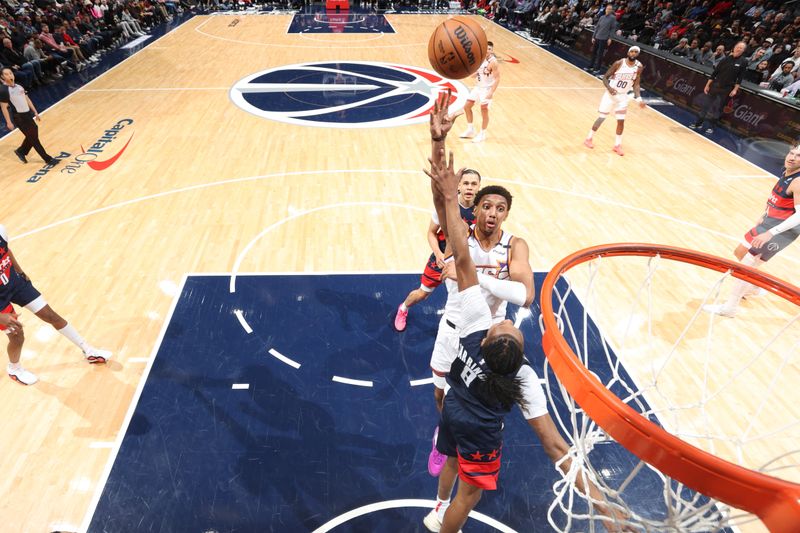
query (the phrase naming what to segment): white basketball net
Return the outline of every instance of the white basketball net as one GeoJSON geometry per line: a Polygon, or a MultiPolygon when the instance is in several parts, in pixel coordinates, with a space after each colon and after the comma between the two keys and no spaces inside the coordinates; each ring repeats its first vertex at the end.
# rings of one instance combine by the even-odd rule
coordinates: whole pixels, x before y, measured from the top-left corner
{"type": "MultiPolygon", "coordinates": [[[[794,482],[800,480],[797,457],[800,445],[800,372],[797,355],[800,344],[799,308],[772,294],[744,300],[735,319],[705,313],[701,306],[724,302],[737,279],[705,268],[654,257],[623,257],[596,258],[566,271],[569,289],[562,283],[555,286],[553,305],[565,339],[586,367],[628,405],[682,440],[731,462],[794,482]],[[576,298],[583,304],[583,310],[573,304],[576,298]]],[[[553,416],[571,446],[568,456],[572,461],[569,472],[552,487],[556,496],[549,513],[549,522],[556,531],[593,531],[614,530],[611,519],[597,512],[598,502],[617,509],[629,517],[625,522],[632,530],[660,532],[707,532],[740,525],[743,532],[766,530],[757,518],[697,493],[646,464],[611,439],[580,408],[552,374],[545,361],[544,378],[553,416]],[[602,494],[602,501],[593,500],[576,487],[577,478],[592,481],[602,494]],[[564,418],[554,406],[563,401],[570,413],[564,418]]]]}

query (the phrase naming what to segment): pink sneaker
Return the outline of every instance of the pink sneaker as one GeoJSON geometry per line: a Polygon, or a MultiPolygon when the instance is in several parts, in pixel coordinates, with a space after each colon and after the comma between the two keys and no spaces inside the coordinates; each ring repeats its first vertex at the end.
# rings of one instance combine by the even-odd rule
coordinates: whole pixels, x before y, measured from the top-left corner
{"type": "Polygon", "coordinates": [[[428,470],[431,476],[438,477],[444,467],[447,457],[446,455],[442,454],[437,450],[436,445],[439,429],[437,425],[432,441],[433,443],[432,449],[429,455],[428,466],[428,470]]]}
{"type": "Polygon", "coordinates": [[[401,306],[399,306],[395,317],[394,324],[395,329],[399,332],[405,331],[407,323],[408,310],[402,310],[401,306]]]}
{"type": "Polygon", "coordinates": [[[615,145],[613,149],[614,152],[621,156],[624,156],[624,152],[621,145],[615,145]]]}
{"type": "Polygon", "coordinates": [[[583,143],[587,148],[593,149],[594,147],[592,140],[593,139],[586,138],[583,143]]]}

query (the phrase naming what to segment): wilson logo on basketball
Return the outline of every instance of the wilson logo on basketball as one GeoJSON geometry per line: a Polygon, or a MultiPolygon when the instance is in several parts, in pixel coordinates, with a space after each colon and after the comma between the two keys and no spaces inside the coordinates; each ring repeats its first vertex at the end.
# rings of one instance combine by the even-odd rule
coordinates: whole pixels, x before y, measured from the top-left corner
{"type": "Polygon", "coordinates": [[[468,90],[462,83],[447,79],[432,71],[416,67],[386,63],[349,61],[345,62],[317,62],[288,65],[258,72],[239,80],[231,89],[229,95],[234,104],[246,111],[262,118],[297,125],[340,128],[369,128],[399,126],[427,122],[429,113],[438,95],[447,89],[452,92],[451,105],[457,107],[465,105],[468,90]]]}

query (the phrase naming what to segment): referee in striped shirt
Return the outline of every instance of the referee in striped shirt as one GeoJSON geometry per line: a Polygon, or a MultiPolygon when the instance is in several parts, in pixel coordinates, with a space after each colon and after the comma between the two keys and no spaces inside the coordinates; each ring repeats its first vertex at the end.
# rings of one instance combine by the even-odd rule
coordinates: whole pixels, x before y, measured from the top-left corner
{"type": "Polygon", "coordinates": [[[59,160],[50,156],[40,142],[36,120],[40,120],[38,113],[23,87],[16,84],[13,71],[9,68],[3,68],[0,72],[0,79],[3,83],[0,87],[0,106],[8,128],[10,132],[16,127],[24,134],[23,143],[13,152],[23,163],[27,163],[26,156],[33,147],[47,165],[57,164],[59,160]]]}

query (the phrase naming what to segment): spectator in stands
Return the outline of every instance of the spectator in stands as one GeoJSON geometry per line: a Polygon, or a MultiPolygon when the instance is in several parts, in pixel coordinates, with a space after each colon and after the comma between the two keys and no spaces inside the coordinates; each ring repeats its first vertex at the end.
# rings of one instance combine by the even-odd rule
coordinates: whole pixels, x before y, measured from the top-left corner
{"type": "Polygon", "coordinates": [[[769,62],[763,59],[754,69],[748,68],[745,73],[743,80],[756,84],[760,84],[766,82],[769,77],[769,62]]]}
{"type": "Polygon", "coordinates": [[[557,6],[552,5],[544,24],[543,41],[547,43],[554,43],[559,27],[564,20],[561,12],[559,12],[557,6]]]}
{"type": "Polygon", "coordinates": [[[687,38],[681,38],[678,44],[670,50],[671,54],[675,55],[679,57],[687,57],[690,51],[690,49],[687,38]]]}
{"type": "MultiPolygon", "coordinates": [[[[798,67],[800,67],[800,47],[796,47],[792,55],[782,60],[780,64],[774,69],[773,74],[774,75],[780,72],[784,63],[790,61],[794,64],[792,71],[793,73],[798,71],[798,67]]],[[[771,64],[772,67],[772,61],[771,64]]]]}
{"type": "Polygon", "coordinates": [[[699,51],[694,60],[696,62],[702,65],[712,66],[710,62],[713,56],[712,45],[712,41],[707,41],[699,51]]]}
{"type": "Polygon", "coordinates": [[[591,61],[588,70],[601,70],[603,57],[606,47],[611,45],[611,37],[616,33],[617,27],[617,20],[612,13],[613,9],[612,5],[608,4],[603,15],[597,20],[592,38],[593,49],[591,61]]]}
{"type": "Polygon", "coordinates": [[[3,47],[0,51],[0,61],[4,65],[10,66],[14,72],[22,70],[30,72],[32,80],[39,84],[46,83],[52,81],[44,75],[42,67],[42,61],[34,59],[28,62],[23,55],[18,52],[13,48],[13,44],[10,38],[6,37],[3,40],[3,47]]]}
{"type": "Polygon", "coordinates": [[[767,61],[768,63],[769,57],[767,54],[767,50],[763,47],[759,47],[750,56],[748,60],[748,68],[753,70],[763,61],[767,61]]]}
{"type": "Polygon", "coordinates": [[[782,63],[781,71],[770,77],[768,81],[761,85],[769,90],[778,92],[792,84],[795,80],[792,70],[795,64],[792,60],[782,63]]]}
{"type": "Polygon", "coordinates": [[[28,62],[37,59],[43,62],[45,71],[49,72],[53,78],[58,79],[62,78],[61,71],[61,64],[63,59],[52,54],[48,54],[43,50],[41,40],[37,37],[32,37],[23,50],[23,56],[28,62]]]}
{"type": "Polygon", "coordinates": [[[786,87],[781,91],[781,95],[785,97],[797,98],[800,91],[800,79],[799,79],[793,83],[787,87],[786,87]]]}
{"type": "Polygon", "coordinates": [[[47,51],[51,53],[54,57],[66,60],[71,56],[72,62],[72,67],[79,71],[87,66],[74,49],[70,49],[56,42],[54,36],[49,32],[49,28],[47,24],[42,24],[39,36],[40,41],[47,51]]]}

